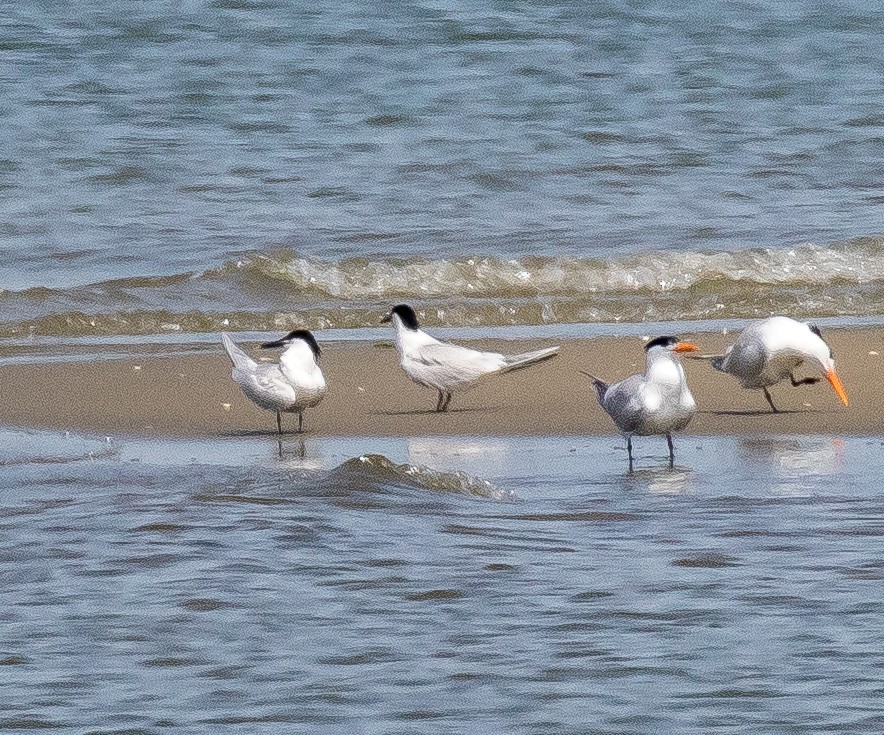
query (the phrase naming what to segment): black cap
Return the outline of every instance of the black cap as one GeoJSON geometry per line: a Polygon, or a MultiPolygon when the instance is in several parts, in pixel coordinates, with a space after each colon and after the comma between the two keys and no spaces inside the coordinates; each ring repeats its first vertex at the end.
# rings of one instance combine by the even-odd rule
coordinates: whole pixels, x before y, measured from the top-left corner
{"type": "Polygon", "coordinates": [[[671,347],[679,342],[679,338],[675,336],[661,336],[648,341],[645,347],[645,351],[647,351],[654,347],[660,346],[663,347],[671,347]]]}
{"type": "Polygon", "coordinates": [[[321,350],[314,336],[309,330],[303,329],[298,329],[290,332],[284,337],[275,341],[265,342],[259,346],[263,349],[286,346],[296,339],[300,339],[307,343],[314,355],[315,359],[318,360],[321,354],[321,350]]]}
{"type": "Polygon", "coordinates": [[[390,312],[382,319],[382,323],[391,321],[393,315],[398,316],[404,327],[410,330],[415,331],[419,329],[419,323],[415,312],[413,308],[406,304],[400,304],[391,308],[390,312]]]}

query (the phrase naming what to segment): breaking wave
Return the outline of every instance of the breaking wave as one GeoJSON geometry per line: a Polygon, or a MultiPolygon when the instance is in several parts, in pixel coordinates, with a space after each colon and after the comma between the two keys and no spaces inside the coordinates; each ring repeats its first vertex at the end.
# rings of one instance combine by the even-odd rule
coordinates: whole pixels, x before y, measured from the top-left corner
{"type": "Polygon", "coordinates": [[[367,454],[348,460],[331,472],[336,481],[345,478],[358,481],[359,486],[366,484],[385,488],[396,486],[435,492],[461,494],[490,500],[507,501],[516,500],[512,492],[501,490],[488,481],[479,479],[460,471],[443,471],[429,468],[421,465],[405,464],[397,464],[383,455],[367,454]]]}
{"type": "Polygon", "coordinates": [[[884,313],[884,237],[866,237],[825,246],[804,244],[789,248],[748,248],[730,251],[647,251],[608,259],[569,257],[522,257],[398,258],[319,260],[288,250],[258,253],[201,273],[116,280],[67,289],[37,288],[0,294],[0,336],[28,334],[73,336],[216,331],[220,329],[260,330],[354,328],[377,325],[379,315],[393,302],[409,301],[419,308],[428,324],[458,326],[604,322],[756,317],[776,312],[798,316],[866,316],[884,313]]]}

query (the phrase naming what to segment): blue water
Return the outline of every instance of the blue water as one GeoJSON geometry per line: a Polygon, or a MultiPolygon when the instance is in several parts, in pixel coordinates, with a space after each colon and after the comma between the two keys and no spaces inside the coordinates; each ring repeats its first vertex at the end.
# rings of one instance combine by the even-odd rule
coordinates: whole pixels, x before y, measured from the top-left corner
{"type": "MultiPolygon", "coordinates": [[[[350,329],[362,339],[394,300],[414,302],[428,326],[487,336],[490,324],[523,337],[606,332],[646,333],[648,322],[725,324],[774,313],[873,322],[884,312],[883,7],[860,2],[540,3],[380,3],[243,0],[3,3],[0,15],[0,340],[11,361],[92,359],[144,340],[152,353],[169,343],[215,344],[218,330],[350,329]]],[[[84,733],[680,733],[880,733],[884,481],[880,438],[681,437],[673,472],[659,440],[636,443],[638,472],[627,476],[622,443],[615,438],[356,439],[159,441],[0,431],[0,730],[84,733]]]]}
{"type": "MultiPolygon", "coordinates": [[[[457,256],[596,258],[629,268],[623,256],[666,249],[684,253],[771,248],[774,253],[806,241],[824,249],[846,239],[882,234],[884,118],[881,114],[884,10],[873,3],[845,2],[810,5],[798,2],[604,3],[286,2],[282,0],[175,2],[6,3],[0,28],[0,289],[63,289],[120,278],[197,274],[280,252],[318,260],[326,269],[349,257],[451,258],[457,256]]],[[[52,306],[54,312],[107,316],[133,309],[171,309],[178,292],[158,304],[100,289],[52,306]]],[[[255,304],[247,283],[225,283],[207,294],[220,311],[255,304]]],[[[17,323],[42,312],[19,303],[0,309],[0,321],[17,323]]],[[[667,282],[684,263],[668,263],[656,278],[667,282]]],[[[183,307],[207,311],[204,292],[183,307]]],[[[596,321],[589,309],[564,321],[596,321]]],[[[46,331],[77,331],[69,322],[46,331]]]]}
{"type": "Polygon", "coordinates": [[[204,441],[111,440],[4,432],[0,461],[0,577],[4,598],[0,643],[0,728],[9,733],[40,729],[68,733],[589,733],[880,733],[881,667],[884,483],[881,442],[873,438],[791,437],[680,437],[676,470],[666,468],[665,442],[648,438],[637,445],[637,472],[628,476],[622,442],[615,438],[532,438],[286,439],[280,453],[273,437],[204,441]]]}

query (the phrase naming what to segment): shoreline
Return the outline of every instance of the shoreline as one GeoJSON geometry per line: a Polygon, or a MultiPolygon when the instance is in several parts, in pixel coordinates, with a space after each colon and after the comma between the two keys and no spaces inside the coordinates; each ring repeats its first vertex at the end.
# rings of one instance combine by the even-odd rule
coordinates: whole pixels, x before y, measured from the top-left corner
{"type": "MultiPolygon", "coordinates": [[[[629,336],[563,340],[539,339],[462,341],[474,347],[514,353],[561,344],[559,357],[528,369],[492,378],[455,396],[449,414],[435,414],[435,392],[416,386],[402,372],[390,342],[323,342],[322,366],[330,389],[321,404],[305,413],[305,436],[393,436],[618,435],[612,423],[596,402],[587,380],[577,370],[588,370],[611,382],[644,369],[643,339],[629,336]]],[[[275,434],[275,415],[251,405],[230,377],[230,365],[218,337],[217,349],[196,354],[183,345],[158,355],[119,356],[84,360],[71,349],[70,361],[0,364],[0,425],[12,428],[54,429],[113,436],[213,437],[275,434]]],[[[851,400],[844,408],[825,382],[793,389],[786,381],[771,389],[781,413],[771,415],[761,391],[742,389],[732,377],[715,372],[706,362],[682,360],[699,410],[683,436],[776,434],[873,436],[884,433],[884,387],[880,378],[884,355],[884,327],[827,329],[824,334],[834,351],[838,371],[851,400]]],[[[718,353],[732,342],[735,333],[681,332],[680,337],[696,342],[704,353],[718,353]]],[[[283,415],[283,427],[293,436],[297,416],[283,415]]],[[[264,356],[244,340],[243,348],[257,358],[264,356]]],[[[799,375],[812,374],[799,366],[799,375]]]]}

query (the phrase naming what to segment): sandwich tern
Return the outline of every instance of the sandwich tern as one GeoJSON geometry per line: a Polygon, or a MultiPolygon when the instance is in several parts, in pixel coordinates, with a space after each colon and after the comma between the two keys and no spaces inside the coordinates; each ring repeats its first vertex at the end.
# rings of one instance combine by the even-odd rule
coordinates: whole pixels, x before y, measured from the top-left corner
{"type": "Polygon", "coordinates": [[[321,350],[310,330],[298,329],[291,332],[281,339],[264,343],[259,346],[264,349],[285,347],[278,364],[265,364],[256,362],[234,343],[227,333],[222,333],[223,344],[233,364],[232,376],[247,398],[261,408],[276,412],[278,434],[282,434],[281,413],[298,413],[298,433],[303,431],[303,412],[308,408],[314,407],[321,401],[327,390],[325,378],[318,364],[321,350]]]}
{"type": "Polygon", "coordinates": [[[484,377],[514,371],[549,359],[559,354],[558,346],[511,356],[493,352],[484,352],[437,340],[421,329],[414,309],[404,303],[393,307],[382,319],[382,323],[392,323],[395,331],[395,341],[401,367],[416,384],[436,390],[438,394],[436,412],[447,411],[453,392],[467,387],[484,377]]]}

